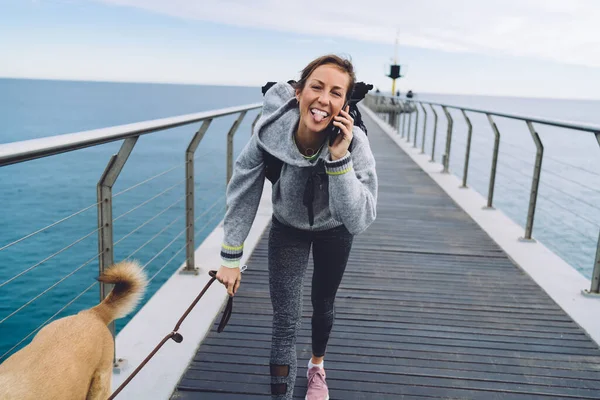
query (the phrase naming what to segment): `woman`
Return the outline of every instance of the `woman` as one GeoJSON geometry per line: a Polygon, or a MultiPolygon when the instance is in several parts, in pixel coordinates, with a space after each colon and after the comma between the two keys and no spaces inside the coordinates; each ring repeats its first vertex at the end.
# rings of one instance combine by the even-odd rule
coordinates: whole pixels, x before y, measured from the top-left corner
{"type": "Polygon", "coordinates": [[[255,127],[254,134],[237,159],[233,175],[227,190],[227,211],[224,222],[225,237],[221,253],[223,261],[216,278],[227,287],[229,295],[233,296],[240,286],[241,276],[239,265],[243,246],[256,214],[265,178],[265,152],[283,162],[279,179],[274,183],[272,192],[273,214],[268,253],[270,294],[273,307],[273,327],[270,366],[272,399],[291,399],[297,371],[296,338],[301,316],[303,280],[312,244],[314,264],[311,297],[313,307],[312,326],[312,357],[308,364],[308,389],[306,399],[329,399],[323,362],[327,343],[334,322],[334,299],[346,266],[354,235],[362,233],[376,218],[377,180],[374,159],[365,133],[354,125],[345,103],[349,100],[355,81],[354,69],[351,62],[334,55],[327,55],[313,60],[302,72],[301,79],[293,87],[287,83],[277,83],[265,93],[262,115],[255,127]],[[341,131],[331,145],[328,139],[328,126],[330,122],[341,131]]]}

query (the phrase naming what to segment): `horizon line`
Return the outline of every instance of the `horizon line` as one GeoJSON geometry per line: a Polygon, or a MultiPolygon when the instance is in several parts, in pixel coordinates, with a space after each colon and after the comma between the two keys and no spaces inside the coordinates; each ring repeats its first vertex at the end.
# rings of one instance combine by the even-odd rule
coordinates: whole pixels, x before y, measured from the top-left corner
{"type": "MultiPolygon", "coordinates": [[[[179,86],[205,86],[228,87],[257,88],[261,88],[262,85],[228,84],[222,83],[207,83],[191,82],[187,83],[181,82],[147,81],[122,80],[71,78],[54,78],[32,77],[24,77],[4,76],[0,75],[0,80],[25,80],[44,81],[94,83],[136,84],[174,85],[179,86]]],[[[413,90],[413,93],[420,95],[439,95],[462,96],[502,97],[507,98],[533,99],[587,101],[600,101],[600,97],[596,98],[580,97],[552,97],[529,95],[512,95],[500,94],[478,93],[435,92],[420,92],[413,90]]],[[[392,93],[388,91],[381,91],[381,93],[392,93]]]]}

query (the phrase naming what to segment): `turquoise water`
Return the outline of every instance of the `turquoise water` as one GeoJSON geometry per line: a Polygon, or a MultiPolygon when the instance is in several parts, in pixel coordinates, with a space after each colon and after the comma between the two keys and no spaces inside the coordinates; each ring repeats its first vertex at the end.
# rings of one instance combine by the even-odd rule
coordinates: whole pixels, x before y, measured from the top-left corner
{"type": "MultiPolygon", "coordinates": [[[[43,137],[258,102],[262,96],[259,88],[17,80],[0,80],[0,143],[43,137]]],[[[169,264],[164,266],[184,245],[185,234],[175,238],[184,230],[184,155],[186,147],[201,123],[141,136],[113,190],[114,194],[174,167],[170,172],[115,198],[113,214],[115,218],[175,185],[173,189],[116,221],[114,237],[118,240],[167,208],[171,208],[115,246],[115,260],[124,259],[171,223],[170,227],[132,257],[145,264],[175,239],[169,247],[146,267],[150,278],[164,267],[151,283],[146,301],[184,261],[185,251],[180,252],[169,264]]],[[[120,143],[112,143],[83,150],[0,168],[0,247],[84,208],[96,203],[96,185],[111,155],[118,151],[120,143]]],[[[97,254],[97,232],[0,289],[0,321],[86,262],[92,261],[15,315],[0,324],[0,356],[93,283],[98,271],[97,254]]],[[[222,218],[224,209],[226,135],[237,115],[214,120],[196,152],[196,215],[207,214],[196,222],[196,242],[200,243],[222,218]]],[[[97,229],[97,210],[92,208],[46,231],[0,252],[0,284],[97,229]]],[[[71,314],[96,303],[100,296],[96,285],[56,317],[71,314]]],[[[246,116],[235,137],[235,156],[248,140],[252,121],[257,114],[255,110],[246,116]]],[[[130,317],[117,321],[117,330],[127,323],[130,317]]]]}
{"type": "MultiPolygon", "coordinates": [[[[75,82],[0,79],[0,144],[256,102],[261,100],[260,88],[145,84],[75,82]]],[[[184,235],[177,237],[184,229],[183,210],[184,150],[200,123],[141,137],[114,188],[116,193],[172,168],[170,172],[115,198],[113,215],[117,217],[166,190],[173,189],[115,221],[115,241],[119,240],[151,218],[156,218],[115,245],[115,261],[127,257],[172,223],[168,228],[133,256],[147,266],[150,277],[154,276],[145,302],[183,262],[184,235]]],[[[0,321],[69,274],[64,281],[0,325],[0,356],[90,286],[97,274],[97,208],[92,208],[44,232],[0,252],[0,284],[87,235],[85,239],[0,289],[0,321]]],[[[598,205],[600,182],[600,147],[590,134],[538,127],[547,148],[534,235],[586,276],[590,277],[600,220],[598,205]]],[[[120,142],[104,145],[21,164],[0,168],[0,248],[34,231],[96,203],[96,184],[111,155],[118,151],[120,142]]],[[[534,153],[533,143],[525,124],[497,119],[502,139],[494,204],[524,227],[534,153]]],[[[197,151],[196,172],[196,215],[207,214],[197,222],[197,243],[201,242],[223,217],[225,180],[225,136],[236,116],[215,120],[197,151]]],[[[598,123],[599,101],[521,99],[477,96],[429,96],[425,98],[497,110],[598,123]]],[[[486,196],[493,136],[486,119],[473,116],[474,136],[469,182],[471,186],[486,196]]],[[[454,173],[461,174],[466,129],[461,114],[455,114],[451,167],[454,173]]],[[[99,290],[94,286],[56,317],[72,314],[97,303],[99,290]]],[[[257,112],[250,112],[235,137],[235,156],[249,138],[251,124],[257,112]]],[[[439,110],[437,158],[445,145],[445,118],[439,110]]],[[[427,147],[429,150],[433,120],[429,111],[427,147]]],[[[117,321],[117,329],[121,329],[131,317],[117,321]]]]}

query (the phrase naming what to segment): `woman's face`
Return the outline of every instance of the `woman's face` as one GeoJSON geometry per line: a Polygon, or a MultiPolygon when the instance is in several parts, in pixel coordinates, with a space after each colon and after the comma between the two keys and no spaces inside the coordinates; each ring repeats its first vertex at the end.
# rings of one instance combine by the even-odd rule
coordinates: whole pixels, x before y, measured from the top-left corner
{"type": "Polygon", "coordinates": [[[332,65],[323,65],[316,68],[306,81],[305,87],[301,91],[296,89],[296,96],[299,102],[300,116],[300,121],[299,130],[306,130],[309,132],[316,133],[324,130],[335,116],[339,113],[345,102],[348,87],[350,79],[349,75],[336,66],[332,65]]]}

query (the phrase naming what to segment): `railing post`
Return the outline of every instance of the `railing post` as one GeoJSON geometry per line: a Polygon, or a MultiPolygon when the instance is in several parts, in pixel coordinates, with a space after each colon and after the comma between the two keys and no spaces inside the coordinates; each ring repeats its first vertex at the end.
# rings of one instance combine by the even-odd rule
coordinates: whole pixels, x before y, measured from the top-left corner
{"type": "MultiPolygon", "coordinates": [[[[594,266],[591,279],[591,286],[589,291],[584,290],[584,294],[592,295],[596,296],[600,295],[600,231],[599,233],[597,248],[594,266]]],[[[600,146],[600,132],[594,132],[598,143],[600,146]]]]}
{"type": "Polygon", "coordinates": [[[417,148],[417,130],[418,126],[419,114],[417,104],[416,102],[412,103],[414,104],[416,114],[415,125],[414,134],[414,138],[413,147],[416,148],[417,148]]]}
{"type": "Polygon", "coordinates": [[[401,132],[401,126],[402,116],[403,108],[401,107],[400,106],[399,111],[397,124],[397,126],[396,132],[399,136],[401,132]]]}
{"type": "Polygon", "coordinates": [[[254,130],[255,126],[262,114],[262,111],[259,111],[257,115],[253,122],[252,121],[251,130],[251,135],[255,134],[254,133],[254,130]]]}
{"type": "Polygon", "coordinates": [[[227,135],[227,169],[226,184],[228,184],[230,180],[233,173],[233,138],[235,134],[247,112],[248,111],[242,111],[236,121],[234,122],[227,135]]]}
{"type": "Polygon", "coordinates": [[[411,139],[410,133],[411,135],[412,116],[412,110],[409,109],[408,122],[408,126],[406,138],[407,143],[410,143],[410,137],[411,139]]]}
{"type": "Polygon", "coordinates": [[[183,274],[198,274],[198,270],[195,266],[195,222],[194,167],[194,155],[197,148],[213,119],[205,120],[190,142],[186,150],[185,156],[186,168],[186,266],[179,272],[183,274]]]}
{"type": "Polygon", "coordinates": [[[443,110],[446,115],[448,123],[445,154],[444,161],[444,166],[443,173],[449,173],[449,166],[451,146],[452,132],[453,124],[453,120],[450,114],[447,110],[446,106],[442,106],[443,110]]]}
{"type": "Polygon", "coordinates": [[[500,138],[500,134],[498,129],[490,114],[486,114],[487,116],[495,136],[494,145],[492,164],[491,168],[490,181],[489,185],[487,206],[483,208],[493,209],[493,197],[494,193],[496,172],[497,166],[499,147],[500,138]]]}
{"type": "MultiPolygon", "coordinates": [[[[99,230],[98,239],[99,261],[99,275],[114,264],[114,249],[112,203],[112,188],[132,151],[139,137],[137,136],[125,139],[118,153],[112,156],[97,185],[98,217],[98,226],[99,230]]],[[[114,285],[100,282],[100,301],[104,300],[114,285]]],[[[113,343],[114,348],[113,367],[116,372],[120,372],[119,365],[116,360],[116,344],[113,343]]],[[[113,320],[108,327],[114,339],[115,335],[115,324],[113,320]]]]}
{"type": "Polygon", "coordinates": [[[528,241],[532,240],[532,233],[538,193],[544,148],[539,136],[535,130],[531,121],[526,121],[528,127],[536,146],[536,156],[531,189],[529,206],[524,239],[522,240],[528,241]]]}
{"type": "Polygon", "coordinates": [[[466,149],[464,167],[463,175],[463,179],[461,188],[467,188],[467,182],[468,170],[470,155],[471,144],[472,134],[472,126],[471,122],[466,113],[462,108],[461,110],[463,115],[467,123],[468,127],[468,131],[466,149]]]}
{"type": "Polygon", "coordinates": [[[434,112],[434,127],[433,131],[432,148],[431,158],[430,162],[435,162],[435,157],[434,159],[436,141],[437,133],[437,128],[438,116],[432,104],[430,104],[430,109],[431,107],[433,114],[434,112]]]}
{"type": "Polygon", "coordinates": [[[600,231],[599,234],[594,266],[591,278],[591,286],[589,290],[583,290],[583,293],[587,295],[592,295],[596,296],[600,295],[600,231]]]}
{"type": "Polygon", "coordinates": [[[402,137],[404,138],[407,136],[408,132],[407,128],[408,118],[410,115],[410,107],[407,101],[404,103],[405,107],[405,111],[403,125],[403,130],[402,137]]]}
{"type": "Polygon", "coordinates": [[[425,108],[422,103],[419,103],[421,107],[424,114],[423,128],[422,139],[422,143],[421,154],[425,154],[425,149],[426,131],[427,113],[425,108]]]}
{"type": "Polygon", "coordinates": [[[402,118],[400,130],[401,136],[403,138],[405,134],[406,116],[406,103],[403,103],[402,108],[402,118]]]}

